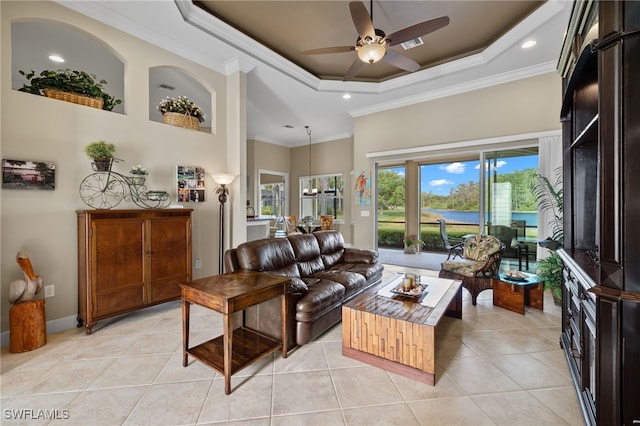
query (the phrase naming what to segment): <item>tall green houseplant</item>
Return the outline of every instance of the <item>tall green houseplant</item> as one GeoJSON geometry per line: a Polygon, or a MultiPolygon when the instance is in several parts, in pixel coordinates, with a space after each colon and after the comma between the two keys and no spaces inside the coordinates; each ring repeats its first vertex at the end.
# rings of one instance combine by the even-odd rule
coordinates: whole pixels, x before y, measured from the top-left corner
{"type": "Polygon", "coordinates": [[[549,257],[539,260],[536,273],[540,276],[545,279],[545,289],[551,289],[556,304],[560,304],[562,296],[562,262],[555,250],[562,247],[564,242],[563,225],[563,175],[562,168],[557,168],[554,173],[556,182],[552,183],[546,176],[535,174],[535,180],[532,184],[532,190],[540,210],[543,211],[549,211],[553,214],[550,223],[552,235],[539,245],[551,250],[549,257]]]}

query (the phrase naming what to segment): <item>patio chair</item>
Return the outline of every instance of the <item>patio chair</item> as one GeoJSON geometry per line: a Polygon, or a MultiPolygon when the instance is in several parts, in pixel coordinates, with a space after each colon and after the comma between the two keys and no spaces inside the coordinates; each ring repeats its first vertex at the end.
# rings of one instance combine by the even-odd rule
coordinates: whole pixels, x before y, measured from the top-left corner
{"type": "Polygon", "coordinates": [[[465,239],[463,255],[463,259],[459,260],[448,260],[442,263],[439,277],[444,278],[448,278],[462,281],[462,286],[470,292],[474,307],[477,303],[477,297],[479,293],[487,289],[492,289],[491,278],[497,275],[505,247],[496,237],[489,235],[476,235],[465,239]]]}
{"type": "Polygon", "coordinates": [[[440,226],[440,233],[445,249],[449,252],[447,260],[449,260],[453,254],[453,260],[457,257],[462,258],[463,254],[463,247],[464,241],[462,238],[458,238],[448,237],[446,230],[446,222],[442,219],[438,219],[440,226]]]}
{"type": "Polygon", "coordinates": [[[506,247],[503,256],[507,258],[517,258],[518,254],[517,250],[518,248],[518,244],[517,237],[518,239],[517,229],[509,226],[501,225],[488,225],[488,234],[497,237],[506,247]]]}

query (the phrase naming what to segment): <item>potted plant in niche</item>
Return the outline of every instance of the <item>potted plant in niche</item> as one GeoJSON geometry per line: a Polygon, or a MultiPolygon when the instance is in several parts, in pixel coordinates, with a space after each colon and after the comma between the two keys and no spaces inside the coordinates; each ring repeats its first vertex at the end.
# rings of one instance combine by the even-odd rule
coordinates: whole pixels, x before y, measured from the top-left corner
{"type": "Polygon", "coordinates": [[[532,184],[532,190],[536,199],[538,206],[541,211],[550,211],[553,216],[550,222],[552,236],[538,243],[543,247],[548,248],[551,252],[547,258],[539,260],[536,270],[537,275],[545,279],[545,289],[550,289],[552,293],[555,305],[561,305],[562,295],[562,261],[555,250],[563,247],[563,200],[562,177],[562,167],[555,170],[556,179],[554,184],[545,176],[538,174],[535,175],[535,180],[532,184]]]}
{"type": "Polygon", "coordinates": [[[148,173],[146,169],[140,165],[135,165],[130,171],[131,175],[130,179],[133,185],[144,185],[146,177],[148,173]]]}
{"type": "Polygon", "coordinates": [[[25,84],[18,90],[24,92],[53,98],[65,101],[110,111],[117,105],[121,103],[121,100],[115,98],[104,91],[104,85],[108,83],[104,80],[96,81],[96,76],[85,72],[67,69],[61,69],[56,71],[48,70],[43,70],[37,77],[32,69],[29,73],[21,70],[18,72],[25,77],[29,82],[29,84],[25,84]]]}
{"type": "Polygon", "coordinates": [[[93,159],[93,163],[97,171],[109,171],[111,163],[114,157],[115,151],[115,145],[102,140],[98,140],[90,143],[83,149],[89,158],[93,159]]]}
{"type": "Polygon", "coordinates": [[[163,123],[194,130],[199,130],[199,123],[204,121],[206,116],[200,107],[187,97],[179,96],[178,98],[168,97],[164,98],[156,108],[162,113],[163,123]]]}
{"type": "Polygon", "coordinates": [[[410,234],[412,235],[407,236],[403,239],[404,245],[404,253],[411,254],[416,254],[420,252],[423,241],[414,234],[410,234]]]}

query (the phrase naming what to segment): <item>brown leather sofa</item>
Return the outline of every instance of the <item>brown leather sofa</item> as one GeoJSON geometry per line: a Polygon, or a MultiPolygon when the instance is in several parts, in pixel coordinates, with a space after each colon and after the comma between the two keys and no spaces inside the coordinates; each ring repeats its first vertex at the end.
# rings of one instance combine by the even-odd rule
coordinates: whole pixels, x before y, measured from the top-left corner
{"type": "MultiPolygon", "coordinates": [[[[291,235],[286,238],[273,238],[257,240],[244,243],[225,252],[225,271],[251,270],[290,277],[289,308],[287,346],[303,345],[311,341],[341,321],[341,305],[351,299],[367,288],[381,281],[383,265],[378,262],[378,253],[374,251],[345,247],[343,235],[333,229],[306,234],[291,235]]],[[[274,299],[245,310],[244,315],[244,325],[279,339],[282,333],[280,320],[281,304],[279,299],[274,299]]]]}

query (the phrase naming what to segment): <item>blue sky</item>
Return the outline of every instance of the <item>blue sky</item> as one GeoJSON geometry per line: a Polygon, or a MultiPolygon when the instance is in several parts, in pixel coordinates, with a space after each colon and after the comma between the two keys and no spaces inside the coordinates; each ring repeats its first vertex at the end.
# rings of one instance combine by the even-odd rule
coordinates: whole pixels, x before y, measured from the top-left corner
{"type": "MultiPolygon", "coordinates": [[[[431,192],[435,194],[448,194],[451,188],[454,188],[460,184],[472,181],[477,182],[479,179],[479,160],[472,161],[455,162],[421,166],[421,192],[431,192]]],[[[511,157],[498,160],[496,166],[499,173],[509,173],[527,168],[538,168],[538,155],[527,156],[511,157]]],[[[404,176],[404,168],[391,168],[390,170],[404,176]]]]}

